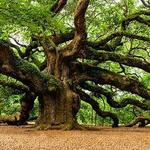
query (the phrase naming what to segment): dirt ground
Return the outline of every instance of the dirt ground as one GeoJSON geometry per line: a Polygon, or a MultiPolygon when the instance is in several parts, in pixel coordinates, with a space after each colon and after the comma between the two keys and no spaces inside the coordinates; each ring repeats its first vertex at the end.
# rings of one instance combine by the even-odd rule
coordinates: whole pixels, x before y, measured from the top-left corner
{"type": "Polygon", "coordinates": [[[108,127],[101,127],[91,131],[59,131],[55,130],[47,131],[38,131],[28,126],[23,127],[7,126],[0,126],[0,150],[150,150],[150,128],[118,128],[113,129],[108,127]]]}

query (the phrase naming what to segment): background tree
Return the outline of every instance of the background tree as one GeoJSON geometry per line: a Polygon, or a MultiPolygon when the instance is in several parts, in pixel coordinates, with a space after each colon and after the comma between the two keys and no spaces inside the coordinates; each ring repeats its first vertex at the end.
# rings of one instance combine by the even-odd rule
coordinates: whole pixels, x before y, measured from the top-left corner
{"type": "MultiPolygon", "coordinates": [[[[99,101],[104,97],[108,104],[114,108],[121,108],[125,107],[129,104],[144,110],[149,110],[150,106],[148,100],[150,99],[149,80],[150,65],[149,60],[149,48],[150,36],[149,32],[150,20],[149,2],[133,0],[129,1],[125,0],[116,1],[82,0],[73,1],[61,0],[56,1],[50,0],[17,0],[13,1],[4,0],[0,0],[0,30],[1,34],[0,49],[0,73],[11,78],[11,82],[8,82],[6,79],[0,80],[1,85],[17,90],[23,94],[21,102],[21,113],[19,121],[14,122],[17,124],[24,124],[29,117],[29,113],[33,107],[34,101],[37,97],[39,102],[39,116],[35,124],[41,128],[56,128],[71,129],[79,127],[77,121],[77,113],[80,108],[80,102],[81,100],[91,105],[93,110],[100,116],[104,118],[109,117],[113,120],[112,127],[118,127],[119,121],[118,117],[115,113],[108,111],[103,111],[99,105],[99,101]],[[12,82],[14,79],[16,82],[12,82]]],[[[148,119],[144,117],[136,120],[146,123],[148,119]]]]}

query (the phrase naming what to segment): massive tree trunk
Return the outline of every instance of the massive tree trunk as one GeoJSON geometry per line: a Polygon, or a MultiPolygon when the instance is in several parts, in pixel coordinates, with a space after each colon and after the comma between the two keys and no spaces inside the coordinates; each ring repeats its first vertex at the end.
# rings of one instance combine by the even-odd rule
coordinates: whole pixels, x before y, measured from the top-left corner
{"type": "Polygon", "coordinates": [[[37,126],[42,129],[51,128],[53,129],[58,128],[67,130],[75,128],[77,126],[76,113],[78,112],[79,106],[79,99],[77,95],[74,92],[64,85],[63,89],[61,91],[49,94],[40,95],[39,97],[39,101],[40,105],[39,117],[36,123],[37,126]]]}

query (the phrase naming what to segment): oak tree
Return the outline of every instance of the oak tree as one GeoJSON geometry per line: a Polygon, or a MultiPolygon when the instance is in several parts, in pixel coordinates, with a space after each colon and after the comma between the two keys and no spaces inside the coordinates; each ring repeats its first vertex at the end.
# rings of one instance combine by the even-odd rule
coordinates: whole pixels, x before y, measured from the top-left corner
{"type": "MultiPolygon", "coordinates": [[[[93,110],[100,116],[104,118],[108,117],[112,118],[112,127],[118,127],[119,121],[118,117],[115,113],[107,111],[103,111],[99,105],[98,101],[104,96],[108,104],[114,108],[122,108],[131,105],[138,107],[144,110],[150,110],[150,106],[147,102],[150,98],[149,80],[147,78],[145,85],[139,77],[140,73],[142,78],[146,76],[149,77],[150,69],[149,55],[150,47],[150,34],[149,30],[150,24],[149,15],[150,17],[149,2],[145,0],[132,0],[129,2],[125,0],[116,1],[82,0],[16,0],[12,1],[4,0],[0,0],[0,31],[1,35],[0,46],[0,74],[8,76],[20,82],[17,84],[11,83],[4,80],[0,80],[0,84],[21,91],[24,95],[21,101],[21,112],[20,119],[15,123],[20,125],[25,123],[34,104],[34,101],[37,97],[39,101],[39,116],[35,124],[41,128],[73,129],[79,127],[77,121],[77,113],[80,108],[80,101],[84,101],[92,106],[93,110]],[[125,91],[131,95],[124,98],[119,102],[115,100],[114,90],[118,91],[118,95],[122,96],[120,93],[125,91]],[[112,67],[115,63],[115,69],[112,67]]],[[[139,118],[143,121],[145,118],[139,118]]]]}

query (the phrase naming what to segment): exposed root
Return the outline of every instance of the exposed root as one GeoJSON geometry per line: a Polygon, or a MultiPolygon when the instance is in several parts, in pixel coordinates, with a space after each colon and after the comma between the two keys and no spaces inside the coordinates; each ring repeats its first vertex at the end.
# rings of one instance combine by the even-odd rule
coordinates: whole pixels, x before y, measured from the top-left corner
{"type": "Polygon", "coordinates": [[[71,123],[66,123],[64,124],[62,129],[60,129],[66,131],[69,130],[86,130],[86,128],[84,126],[80,125],[76,122],[77,123],[69,124],[71,123]]]}
{"type": "Polygon", "coordinates": [[[47,130],[51,129],[51,125],[48,125],[43,124],[36,126],[36,129],[39,130],[47,130]]]}
{"type": "Polygon", "coordinates": [[[64,124],[62,129],[60,130],[67,131],[72,130],[74,128],[72,124],[64,124]]]}
{"type": "Polygon", "coordinates": [[[75,130],[87,130],[86,126],[79,125],[78,123],[70,124],[71,123],[67,123],[63,124],[56,124],[58,125],[54,124],[56,125],[42,124],[38,124],[37,126],[37,123],[34,127],[38,130],[60,130],[64,131],[75,130]]]}

